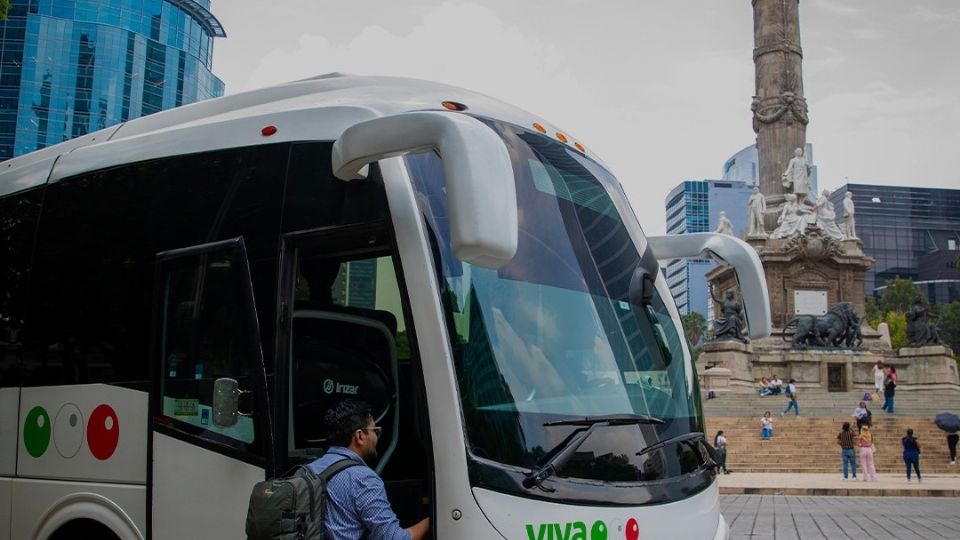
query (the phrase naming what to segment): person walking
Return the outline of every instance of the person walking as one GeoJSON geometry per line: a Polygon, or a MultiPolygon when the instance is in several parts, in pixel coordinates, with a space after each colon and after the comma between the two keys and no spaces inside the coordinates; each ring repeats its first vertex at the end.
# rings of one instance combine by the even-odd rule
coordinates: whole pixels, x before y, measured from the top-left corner
{"type": "Polygon", "coordinates": [[[874,445],[869,426],[865,425],[861,427],[858,441],[863,480],[866,481],[877,481],[877,477],[874,459],[874,445]]]}
{"type": "Polygon", "coordinates": [[[889,414],[894,414],[894,402],[896,383],[896,375],[895,368],[891,367],[885,379],[884,388],[884,404],[881,410],[885,410],[889,414]]]}
{"type": "Polygon", "coordinates": [[[770,440],[772,433],[772,426],[773,422],[770,411],[766,411],[761,419],[761,440],[770,440]]]}
{"type": "Polygon", "coordinates": [[[882,394],[883,392],[885,376],[885,372],[884,365],[882,360],[878,360],[873,368],[873,372],[875,391],[878,394],[882,394]]]}
{"type": "Polygon", "coordinates": [[[792,408],[795,412],[795,416],[799,416],[799,408],[798,403],[796,382],[795,379],[790,379],[788,384],[786,387],[786,396],[788,400],[787,407],[781,414],[781,416],[786,415],[792,408]]]}
{"type": "Polygon", "coordinates": [[[918,483],[922,482],[919,466],[919,461],[921,449],[918,439],[914,437],[914,433],[913,429],[907,429],[906,436],[901,439],[901,443],[903,448],[903,458],[906,468],[906,473],[908,484],[911,480],[911,464],[916,473],[918,483]]]}
{"type": "Polygon", "coordinates": [[[960,435],[957,433],[951,433],[947,435],[947,440],[950,457],[950,464],[955,466],[956,462],[957,452],[958,440],[960,440],[960,435]]]}
{"type": "Polygon", "coordinates": [[[719,455],[720,461],[720,465],[724,474],[729,474],[730,472],[727,468],[727,440],[724,435],[724,431],[721,430],[717,432],[715,437],[714,446],[719,455]]]}
{"type": "Polygon", "coordinates": [[[842,449],[841,454],[843,477],[844,482],[848,479],[848,465],[854,481],[856,478],[856,452],[855,450],[856,436],[852,430],[849,422],[842,423],[842,430],[837,437],[837,443],[842,449]]]}

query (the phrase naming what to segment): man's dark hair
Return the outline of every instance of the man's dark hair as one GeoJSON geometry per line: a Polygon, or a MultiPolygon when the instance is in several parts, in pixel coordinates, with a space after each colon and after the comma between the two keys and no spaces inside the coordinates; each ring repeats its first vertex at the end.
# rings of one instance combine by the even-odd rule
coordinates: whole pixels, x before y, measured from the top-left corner
{"type": "Polygon", "coordinates": [[[355,399],[345,399],[327,411],[324,417],[324,422],[327,428],[327,439],[330,444],[344,447],[349,446],[354,432],[358,429],[366,428],[372,416],[372,410],[369,404],[364,401],[355,399]]]}
{"type": "Polygon", "coordinates": [[[844,422],[842,425],[842,431],[850,431],[850,427],[851,427],[849,422],[844,422]]]}

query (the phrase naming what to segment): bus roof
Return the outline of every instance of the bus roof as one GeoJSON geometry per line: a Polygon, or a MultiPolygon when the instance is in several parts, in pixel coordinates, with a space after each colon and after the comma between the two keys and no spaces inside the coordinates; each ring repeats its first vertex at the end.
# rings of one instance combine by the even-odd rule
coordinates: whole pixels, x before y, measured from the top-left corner
{"type": "Polygon", "coordinates": [[[316,77],[194,103],[132,120],[0,163],[0,197],[49,182],[53,183],[82,173],[151,159],[237,147],[301,140],[336,140],[345,129],[359,122],[377,117],[418,110],[444,110],[441,102],[448,101],[464,104],[472,114],[499,119],[528,128],[539,122],[552,137],[559,131],[544,120],[515,107],[478,93],[443,84],[407,78],[360,76],[333,73],[316,77]],[[261,132],[265,126],[276,126],[276,133],[267,137],[261,132]]]}

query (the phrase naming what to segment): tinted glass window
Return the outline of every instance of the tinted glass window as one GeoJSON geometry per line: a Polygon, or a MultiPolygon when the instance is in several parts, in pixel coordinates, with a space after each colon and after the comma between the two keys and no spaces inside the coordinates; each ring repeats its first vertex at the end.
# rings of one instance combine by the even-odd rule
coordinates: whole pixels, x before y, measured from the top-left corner
{"type": "Polygon", "coordinates": [[[38,237],[25,334],[25,383],[35,385],[105,382],[120,383],[146,388],[142,383],[148,379],[151,308],[157,252],[243,236],[247,247],[264,343],[272,343],[276,288],[276,259],[281,203],[289,146],[284,144],[228,150],[145,162],[68,179],[48,187],[38,237]]]}
{"type": "MultiPolygon", "coordinates": [[[[251,292],[246,282],[247,269],[243,251],[235,245],[176,258],[161,262],[158,302],[160,319],[161,399],[158,412],[169,426],[214,442],[247,451],[259,448],[253,416],[231,415],[231,425],[216,425],[213,408],[214,382],[222,376],[236,380],[241,390],[251,390],[260,360],[248,337],[256,331],[248,312],[248,303],[251,292]]],[[[241,411],[252,411],[249,400],[242,400],[241,411]]]]}
{"type": "Polygon", "coordinates": [[[25,297],[31,248],[37,220],[40,212],[41,190],[34,190],[0,200],[0,386],[14,386],[20,384],[19,365],[21,352],[25,297]]]}
{"type": "Polygon", "coordinates": [[[336,178],[332,173],[331,155],[332,143],[303,143],[292,145],[283,226],[285,232],[311,229],[320,227],[361,223],[384,219],[388,216],[386,199],[377,165],[372,165],[367,179],[347,182],[336,178]]]}

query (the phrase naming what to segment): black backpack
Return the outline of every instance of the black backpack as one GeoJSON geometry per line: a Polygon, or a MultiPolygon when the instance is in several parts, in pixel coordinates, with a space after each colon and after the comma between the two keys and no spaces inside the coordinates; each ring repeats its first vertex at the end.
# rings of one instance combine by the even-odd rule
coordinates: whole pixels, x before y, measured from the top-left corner
{"type": "Polygon", "coordinates": [[[305,465],[296,466],[286,477],[269,479],[256,484],[251,493],[245,527],[248,540],[324,540],[326,535],[323,516],[327,494],[326,485],[332,477],[343,470],[361,464],[352,459],[346,458],[332,464],[318,475],[305,465]]]}

